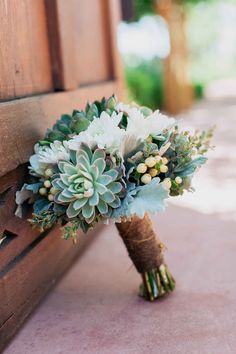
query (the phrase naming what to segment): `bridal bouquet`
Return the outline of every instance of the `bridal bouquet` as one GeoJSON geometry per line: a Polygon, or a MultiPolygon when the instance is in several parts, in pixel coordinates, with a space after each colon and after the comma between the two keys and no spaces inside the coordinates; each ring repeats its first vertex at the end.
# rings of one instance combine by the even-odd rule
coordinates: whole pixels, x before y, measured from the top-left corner
{"type": "Polygon", "coordinates": [[[21,216],[25,202],[33,203],[33,214],[29,221],[32,226],[37,226],[42,232],[56,224],[63,225],[63,235],[65,239],[76,238],[78,229],[86,232],[100,222],[114,222],[126,246],[130,257],[143,280],[140,290],[142,296],[151,301],[174,290],[175,282],[163,258],[164,246],[157,238],[147,214],[160,212],[165,209],[166,201],[169,197],[181,195],[185,191],[192,191],[191,181],[195,171],[207,161],[203,155],[208,151],[211,131],[191,134],[187,131],[180,131],[176,120],[163,115],[158,111],[154,112],[147,108],[119,103],[112,97],[87,104],[85,110],[74,110],[71,115],[63,115],[35,146],[35,154],[31,156],[28,181],[16,195],[17,210],[16,215],[21,216]]]}

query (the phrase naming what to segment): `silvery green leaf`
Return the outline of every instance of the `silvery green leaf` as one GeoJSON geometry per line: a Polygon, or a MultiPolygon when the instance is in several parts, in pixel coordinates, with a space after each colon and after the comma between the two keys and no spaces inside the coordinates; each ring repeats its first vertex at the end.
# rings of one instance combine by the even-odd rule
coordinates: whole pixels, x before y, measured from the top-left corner
{"type": "Polygon", "coordinates": [[[98,204],[97,207],[99,211],[102,215],[107,213],[108,211],[108,206],[104,201],[100,199],[98,204]]]}
{"type": "Polygon", "coordinates": [[[99,202],[99,196],[97,192],[94,192],[93,196],[89,199],[89,204],[92,206],[96,206],[99,202]]]}
{"type": "Polygon", "coordinates": [[[201,156],[197,158],[182,166],[178,166],[175,168],[174,173],[178,174],[178,176],[182,177],[190,175],[192,175],[196,169],[205,163],[206,163],[207,159],[206,157],[201,156]]]}
{"type": "Polygon", "coordinates": [[[99,159],[96,159],[94,163],[92,164],[91,169],[95,168],[96,167],[98,168],[99,174],[102,174],[106,166],[105,160],[101,158],[97,158],[99,159]]]}
{"type": "Polygon", "coordinates": [[[115,199],[115,195],[109,190],[107,190],[104,194],[100,195],[101,200],[102,200],[107,203],[110,203],[114,201],[115,199]]]}
{"type": "Polygon", "coordinates": [[[28,184],[26,185],[25,183],[26,188],[25,186],[26,190],[31,191],[35,194],[38,194],[39,189],[43,186],[43,183],[41,182],[37,182],[39,183],[28,184]]]}
{"type": "Polygon", "coordinates": [[[96,161],[96,160],[101,158],[104,159],[105,159],[105,154],[104,150],[100,149],[96,149],[94,153],[93,152],[93,156],[91,162],[92,163],[96,161]]]}
{"type": "Polygon", "coordinates": [[[73,204],[75,203],[71,202],[68,207],[66,211],[67,216],[69,217],[67,218],[73,218],[75,217],[80,213],[80,209],[76,210],[74,209],[73,204]]]}
{"type": "Polygon", "coordinates": [[[117,170],[113,169],[110,170],[105,172],[104,175],[107,175],[112,177],[112,180],[114,180],[118,177],[118,173],[119,174],[117,170]]]}
{"type": "Polygon", "coordinates": [[[44,211],[46,211],[50,209],[50,208],[53,204],[53,203],[48,201],[48,199],[44,198],[41,198],[37,199],[34,203],[33,207],[34,209],[34,213],[36,214],[40,214],[44,211]]]}
{"type": "Polygon", "coordinates": [[[151,182],[148,184],[137,188],[137,192],[132,201],[129,205],[129,212],[130,216],[136,214],[138,217],[143,218],[146,212],[154,213],[164,211],[165,207],[165,199],[169,198],[169,193],[162,183],[160,183],[160,178],[153,178],[151,182]]]}
{"type": "Polygon", "coordinates": [[[114,193],[118,193],[122,190],[122,186],[120,182],[114,182],[110,183],[108,187],[109,189],[110,190],[114,193]]]}
{"type": "Polygon", "coordinates": [[[85,219],[87,219],[91,218],[95,211],[94,206],[89,205],[89,203],[87,203],[82,209],[82,214],[85,219]]]}
{"type": "Polygon", "coordinates": [[[105,186],[111,183],[112,181],[112,177],[104,174],[102,175],[101,175],[97,178],[97,182],[105,186]]]}

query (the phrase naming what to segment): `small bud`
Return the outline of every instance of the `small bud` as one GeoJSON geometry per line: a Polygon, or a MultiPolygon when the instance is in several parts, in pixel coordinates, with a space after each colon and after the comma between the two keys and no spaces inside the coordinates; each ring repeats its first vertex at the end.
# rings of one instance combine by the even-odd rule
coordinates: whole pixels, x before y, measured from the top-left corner
{"type": "Polygon", "coordinates": [[[154,177],[157,176],[158,172],[155,168],[152,168],[148,170],[148,173],[152,176],[150,177],[154,177]]]}
{"type": "Polygon", "coordinates": [[[46,177],[51,177],[53,174],[53,170],[50,168],[49,168],[45,170],[45,173],[44,173],[46,177]]]}
{"type": "Polygon", "coordinates": [[[181,184],[182,182],[182,178],[179,176],[178,175],[175,179],[175,181],[177,184],[181,184]]]}
{"type": "Polygon", "coordinates": [[[169,178],[165,178],[163,181],[163,183],[165,187],[165,188],[170,189],[171,187],[171,179],[169,178]]]}
{"type": "Polygon", "coordinates": [[[50,190],[50,193],[54,195],[56,194],[58,190],[55,188],[53,186],[50,190]]]}
{"type": "Polygon", "coordinates": [[[53,200],[54,202],[54,196],[51,194],[48,195],[48,200],[52,202],[53,200]]]}
{"type": "Polygon", "coordinates": [[[168,171],[168,167],[165,165],[161,165],[160,168],[160,172],[165,173],[168,171]]]}
{"type": "Polygon", "coordinates": [[[39,189],[39,194],[43,196],[47,195],[47,189],[43,187],[39,189]]]}
{"type": "Polygon", "coordinates": [[[147,143],[152,143],[152,139],[153,141],[152,136],[149,136],[147,139],[147,143]]]}
{"type": "Polygon", "coordinates": [[[145,160],[145,164],[150,168],[154,166],[155,166],[156,162],[156,159],[152,156],[149,157],[145,160]]]}
{"type": "Polygon", "coordinates": [[[168,159],[165,157],[163,157],[162,160],[162,164],[166,165],[168,163],[168,159]]]}
{"type": "Polygon", "coordinates": [[[44,185],[46,188],[50,188],[51,186],[51,182],[48,180],[47,179],[44,183],[44,185]]]}
{"type": "Polygon", "coordinates": [[[149,184],[151,182],[152,178],[150,174],[146,173],[147,174],[144,174],[141,178],[142,183],[147,184],[149,184]]]}
{"type": "Polygon", "coordinates": [[[147,171],[147,167],[144,163],[140,163],[137,167],[136,169],[138,173],[145,173],[147,171]]]}

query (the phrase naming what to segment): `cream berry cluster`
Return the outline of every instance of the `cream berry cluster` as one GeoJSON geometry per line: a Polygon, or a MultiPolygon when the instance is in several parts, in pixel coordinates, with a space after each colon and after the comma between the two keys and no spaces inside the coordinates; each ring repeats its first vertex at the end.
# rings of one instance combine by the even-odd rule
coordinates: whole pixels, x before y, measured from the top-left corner
{"type": "Polygon", "coordinates": [[[52,202],[53,200],[54,202],[54,196],[57,192],[57,190],[53,187],[51,182],[50,179],[51,178],[53,174],[53,170],[51,168],[47,168],[45,171],[44,175],[45,179],[43,183],[43,185],[39,190],[39,194],[42,196],[47,196],[48,200],[52,202]]]}
{"type": "MultiPolygon", "coordinates": [[[[161,173],[165,173],[164,174],[168,172],[168,160],[166,157],[162,157],[158,155],[152,155],[147,158],[146,158],[144,162],[138,164],[137,168],[136,166],[136,170],[140,175],[141,173],[141,177],[140,179],[143,184],[149,184],[153,178],[157,176],[161,173]]],[[[165,177],[164,182],[167,188],[170,189],[172,184],[171,180],[170,178],[166,178],[165,177]]],[[[182,183],[182,178],[178,176],[175,179],[175,183],[179,185],[180,184],[182,183]]]]}
{"type": "Polygon", "coordinates": [[[166,157],[162,157],[158,155],[154,156],[150,155],[152,156],[147,157],[144,162],[140,163],[139,164],[136,169],[136,171],[142,175],[141,177],[141,181],[143,184],[147,184],[151,182],[152,178],[157,177],[160,173],[164,173],[168,172],[168,168],[167,163],[168,165],[168,160],[166,157]]]}

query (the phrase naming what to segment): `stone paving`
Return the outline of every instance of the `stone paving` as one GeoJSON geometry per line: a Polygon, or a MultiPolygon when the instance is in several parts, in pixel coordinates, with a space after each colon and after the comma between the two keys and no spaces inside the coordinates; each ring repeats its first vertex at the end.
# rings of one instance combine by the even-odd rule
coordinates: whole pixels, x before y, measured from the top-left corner
{"type": "Polygon", "coordinates": [[[195,179],[197,191],[193,194],[172,200],[166,213],[153,217],[157,232],[167,246],[166,258],[177,281],[177,289],[172,295],[155,303],[147,303],[137,296],[137,290],[139,283],[139,276],[133,268],[114,226],[105,227],[91,246],[82,256],[34,313],[5,351],[5,354],[56,354],[63,353],[114,354],[138,353],[178,354],[234,354],[236,350],[236,283],[234,274],[236,265],[236,100],[213,100],[196,104],[193,110],[182,115],[184,125],[205,128],[210,125],[217,125],[214,142],[216,149],[210,153],[208,165],[199,172],[195,179]]]}

